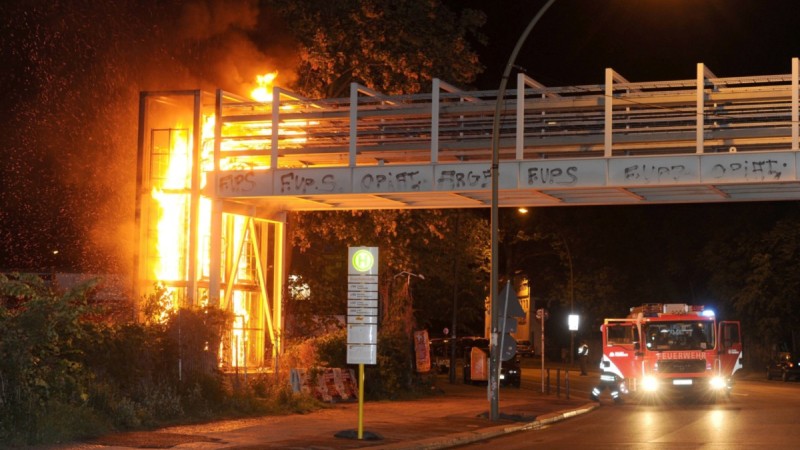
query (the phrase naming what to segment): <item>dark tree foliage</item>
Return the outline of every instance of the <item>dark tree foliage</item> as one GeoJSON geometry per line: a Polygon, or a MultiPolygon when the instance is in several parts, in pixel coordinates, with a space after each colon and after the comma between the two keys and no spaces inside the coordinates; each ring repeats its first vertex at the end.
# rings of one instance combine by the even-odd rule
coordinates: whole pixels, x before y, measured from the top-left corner
{"type": "Polygon", "coordinates": [[[323,316],[344,315],[347,309],[347,247],[352,246],[375,246],[379,248],[382,304],[387,313],[393,307],[390,302],[398,301],[407,283],[411,288],[415,323],[407,325],[416,328],[429,328],[439,331],[451,322],[454,294],[458,297],[459,314],[465,331],[478,332],[482,330],[483,304],[486,294],[487,232],[485,220],[473,211],[411,210],[387,210],[367,212],[301,213],[292,215],[289,228],[296,251],[291,265],[292,275],[300,275],[310,288],[311,297],[309,301],[291,300],[292,319],[301,330],[311,326],[307,321],[323,316]],[[408,272],[424,275],[424,279],[399,274],[408,272]]]}
{"type": "MultiPolygon", "coordinates": [[[[290,216],[289,231],[296,251],[290,269],[293,275],[298,275],[310,286],[310,298],[305,300],[290,298],[287,308],[287,337],[294,342],[307,338],[311,331],[335,330],[342,325],[334,316],[343,317],[347,310],[347,255],[349,246],[373,246],[379,248],[380,322],[378,366],[369,371],[371,397],[395,396],[398,391],[411,388],[413,363],[411,332],[427,328],[431,336],[441,336],[442,330],[452,325],[453,307],[457,308],[457,326],[460,334],[483,334],[484,301],[488,293],[487,249],[488,235],[487,223],[480,211],[422,210],[382,210],[373,212],[298,213],[290,216]]],[[[327,364],[343,364],[331,359],[331,355],[320,354],[320,358],[327,364]]]]}
{"type": "Polygon", "coordinates": [[[437,0],[345,0],[332,2],[280,0],[268,1],[287,22],[287,26],[299,43],[296,90],[314,98],[346,97],[349,93],[350,82],[355,82],[388,94],[408,94],[429,91],[433,78],[439,78],[454,84],[465,86],[472,82],[482,70],[476,54],[470,47],[467,36],[477,36],[477,29],[486,21],[483,13],[467,9],[457,15],[437,0]]]}
{"type": "MultiPolygon", "coordinates": [[[[19,440],[23,443],[37,442],[45,431],[49,409],[61,410],[64,405],[74,405],[76,414],[88,400],[91,387],[91,376],[86,368],[87,352],[98,333],[95,324],[80,319],[91,311],[85,294],[93,287],[91,283],[85,284],[61,296],[57,295],[39,278],[26,275],[0,276],[0,327],[3,331],[0,340],[0,442],[14,442],[19,440]]],[[[88,431],[84,428],[77,427],[78,433],[88,431]]]]}
{"type": "Polygon", "coordinates": [[[738,318],[743,322],[745,343],[750,352],[750,362],[763,364],[778,351],[800,351],[800,338],[796,325],[800,319],[800,284],[798,255],[800,251],[800,213],[796,206],[787,205],[780,210],[753,208],[752,213],[760,212],[758,222],[747,221],[721,227],[701,255],[707,269],[716,268],[720,270],[709,270],[709,285],[725,308],[726,316],[738,318]]]}

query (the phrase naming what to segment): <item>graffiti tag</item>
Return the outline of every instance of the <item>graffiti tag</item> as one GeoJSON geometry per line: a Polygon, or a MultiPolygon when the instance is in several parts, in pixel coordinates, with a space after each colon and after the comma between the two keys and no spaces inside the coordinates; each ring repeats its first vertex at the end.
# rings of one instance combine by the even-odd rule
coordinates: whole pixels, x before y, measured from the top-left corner
{"type": "Polygon", "coordinates": [[[764,180],[768,179],[775,180],[779,180],[782,175],[782,169],[786,168],[788,164],[785,162],[780,162],[776,160],[763,160],[759,161],[753,161],[735,162],[723,164],[716,164],[711,168],[710,175],[714,179],[731,178],[741,178],[751,180],[764,180]]]}
{"type": "Polygon", "coordinates": [[[477,171],[470,170],[465,172],[461,172],[454,170],[444,170],[440,173],[440,177],[436,180],[440,188],[454,190],[467,188],[480,189],[485,189],[491,184],[491,170],[487,170],[477,171]]]}
{"type": "Polygon", "coordinates": [[[360,183],[361,189],[367,191],[419,191],[423,181],[417,176],[421,173],[418,171],[407,171],[405,172],[399,172],[394,174],[390,173],[386,174],[366,174],[361,178],[360,183]]]}
{"type": "Polygon", "coordinates": [[[293,172],[288,172],[280,176],[279,185],[279,190],[281,194],[295,194],[318,193],[331,193],[335,192],[337,185],[334,174],[326,174],[320,177],[308,177],[297,174],[293,172]]]}

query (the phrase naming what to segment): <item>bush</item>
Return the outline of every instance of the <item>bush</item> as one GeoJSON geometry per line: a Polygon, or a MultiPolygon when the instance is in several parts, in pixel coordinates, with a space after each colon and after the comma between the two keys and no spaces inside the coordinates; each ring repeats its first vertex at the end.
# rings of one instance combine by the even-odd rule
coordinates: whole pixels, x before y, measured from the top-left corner
{"type": "MultiPolygon", "coordinates": [[[[392,398],[412,392],[415,387],[413,383],[412,351],[410,337],[399,327],[386,326],[379,333],[377,364],[365,366],[365,398],[373,400],[392,398]]],[[[283,361],[284,367],[293,368],[338,367],[343,368],[352,367],[347,364],[346,329],[340,330],[296,343],[287,351],[283,361]]]]}
{"type": "MultiPolygon", "coordinates": [[[[149,319],[143,323],[115,324],[102,318],[104,313],[91,307],[92,280],[66,293],[53,292],[40,278],[19,274],[10,277],[0,274],[0,431],[0,447],[58,443],[91,437],[113,430],[127,430],[222,417],[275,413],[304,412],[321,407],[318,402],[292,392],[287,379],[268,374],[252,375],[249,384],[233,383],[219,370],[216,352],[231,320],[228,313],[212,308],[168,310],[167,291],[159,288],[147,299],[149,319]]],[[[323,349],[343,361],[345,357],[344,334],[323,340],[323,349]]]]}
{"type": "Polygon", "coordinates": [[[88,399],[91,373],[86,366],[86,355],[96,341],[96,325],[81,318],[93,312],[87,301],[87,294],[97,284],[96,280],[89,281],[62,295],[57,295],[39,278],[30,275],[16,274],[10,277],[0,274],[0,328],[3,332],[0,344],[0,438],[14,441],[25,439],[28,444],[35,443],[44,438],[60,440],[57,432],[69,428],[57,426],[58,421],[52,419],[54,413],[49,408],[59,412],[71,411],[76,413],[65,420],[82,415],[88,399]],[[47,430],[41,429],[46,423],[54,427],[47,430]]]}
{"type": "Polygon", "coordinates": [[[95,437],[111,430],[112,426],[93,409],[85,405],[77,405],[53,400],[48,402],[38,413],[33,427],[29,429],[30,434],[24,439],[28,442],[64,442],[95,437]]]}

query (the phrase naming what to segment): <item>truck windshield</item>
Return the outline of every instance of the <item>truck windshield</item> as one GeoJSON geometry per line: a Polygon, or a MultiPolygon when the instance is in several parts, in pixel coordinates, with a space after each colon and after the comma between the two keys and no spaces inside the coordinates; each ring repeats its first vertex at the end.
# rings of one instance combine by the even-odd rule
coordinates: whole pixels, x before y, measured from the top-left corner
{"type": "Polygon", "coordinates": [[[689,320],[685,321],[656,322],[645,324],[643,332],[646,339],[645,344],[647,349],[656,351],[669,350],[706,350],[714,348],[714,328],[713,321],[706,321],[689,320]]]}

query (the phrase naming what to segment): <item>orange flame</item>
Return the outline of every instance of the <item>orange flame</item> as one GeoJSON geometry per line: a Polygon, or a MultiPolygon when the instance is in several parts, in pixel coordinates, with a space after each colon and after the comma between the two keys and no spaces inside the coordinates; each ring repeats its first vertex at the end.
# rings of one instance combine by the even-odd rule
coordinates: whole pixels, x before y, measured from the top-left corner
{"type": "Polygon", "coordinates": [[[274,71],[261,75],[256,75],[256,81],[257,87],[251,91],[250,96],[255,100],[263,103],[272,101],[272,89],[274,85],[274,80],[277,78],[278,72],[274,71]]]}
{"type": "Polygon", "coordinates": [[[152,270],[157,281],[174,281],[183,279],[181,256],[187,234],[186,223],[186,217],[188,202],[188,196],[185,191],[190,182],[190,171],[191,137],[189,131],[178,124],[175,129],[169,130],[170,155],[168,167],[163,175],[161,185],[152,189],[152,196],[158,205],[158,220],[156,242],[156,250],[158,257],[152,270]]]}

